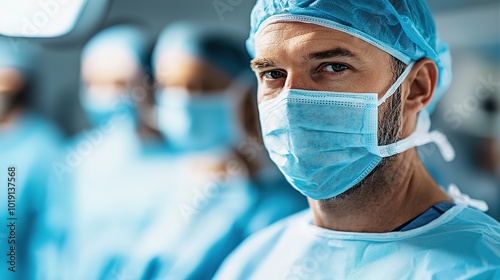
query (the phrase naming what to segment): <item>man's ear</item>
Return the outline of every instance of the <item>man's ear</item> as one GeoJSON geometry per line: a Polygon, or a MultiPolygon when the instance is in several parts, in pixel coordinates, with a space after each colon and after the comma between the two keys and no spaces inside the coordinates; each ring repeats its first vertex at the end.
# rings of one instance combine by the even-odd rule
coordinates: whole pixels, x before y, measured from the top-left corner
{"type": "Polygon", "coordinates": [[[408,76],[408,84],[409,90],[406,92],[404,102],[404,109],[405,113],[415,114],[423,109],[432,99],[437,82],[438,76],[438,71],[435,62],[428,58],[424,58],[416,62],[408,76]]]}

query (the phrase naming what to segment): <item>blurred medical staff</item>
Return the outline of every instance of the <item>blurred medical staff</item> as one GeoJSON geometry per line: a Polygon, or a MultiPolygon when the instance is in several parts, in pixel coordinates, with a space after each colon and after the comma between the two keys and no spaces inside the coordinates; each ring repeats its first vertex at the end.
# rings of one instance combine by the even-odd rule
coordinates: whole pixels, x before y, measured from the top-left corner
{"type": "Polygon", "coordinates": [[[138,28],[125,25],[120,25],[105,29],[99,33],[87,43],[82,52],[81,63],[81,75],[80,102],[92,127],[102,126],[114,118],[125,119],[130,122],[137,123],[137,102],[146,98],[145,86],[148,81],[146,74],[147,62],[149,58],[147,37],[138,28]]]}
{"type": "Polygon", "coordinates": [[[0,196],[0,216],[5,224],[0,229],[0,253],[1,257],[0,274],[0,279],[32,279],[38,243],[45,233],[41,229],[46,208],[46,196],[49,186],[50,167],[62,140],[60,130],[33,110],[29,101],[37,94],[43,94],[36,88],[36,48],[25,41],[20,44],[3,38],[0,42],[0,161],[2,188],[2,192],[0,196]]]}
{"type": "Polygon", "coordinates": [[[169,26],[161,33],[153,53],[153,64],[158,85],[157,100],[158,128],[165,137],[166,145],[175,153],[182,153],[185,162],[178,176],[179,185],[171,184],[167,186],[176,198],[175,203],[166,203],[162,212],[158,213],[161,222],[152,224],[138,243],[136,249],[126,262],[116,268],[115,272],[130,276],[135,279],[210,279],[226,255],[233,249],[249,234],[279,219],[306,207],[306,199],[292,191],[284,179],[268,158],[260,141],[254,86],[254,78],[248,66],[249,58],[243,46],[244,41],[237,31],[216,25],[179,22],[169,26]]]}
{"type": "Polygon", "coordinates": [[[186,151],[194,156],[219,160],[224,166],[232,156],[240,159],[248,171],[249,179],[259,191],[260,210],[269,207],[266,211],[256,212],[252,225],[256,229],[306,206],[306,201],[284,187],[289,185],[269,158],[262,143],[256,103],[256,83],[254,75],[248,65],[250,58],[244,48],[243,39],[239,30],[229,28],[218,25],[182,22],[178,22],[166,28],[159,38],[153,54],[152,61],[158,86],[157,95],[158,128],[171,148],[178,151],[186,151]],[[278,202],[286,202],[278,206],[273,205],[278,202]]]}
{"type": "Polygon", "coordinates": [[[151,80],[147,74],[147,65],[149,61],[149,48],[148,39],[139,28],[128,25],[117,25],[103,30],[90,40],[83,50],[81,69],[82,82],[80,94],[81,103],[93,128],[82,132],[66,149],[67,153],[63,156],[58,177],[71,188],[69,205],[61,205],[60,211],[69,212],[71,217],[64,234],[66,237],[60,257],[60,261],[53,274],[64,279],[99,279],[103,275],[107,275],[115,262],[128,252],[143,230],[153,219],[158,207],[168,202],[167,188],[171,182],[170,174],[175,174],[175,167],[163,148],[161,142],[161,136],[148,126],[147,105],[152,99],[152,89],[151,80]]]}

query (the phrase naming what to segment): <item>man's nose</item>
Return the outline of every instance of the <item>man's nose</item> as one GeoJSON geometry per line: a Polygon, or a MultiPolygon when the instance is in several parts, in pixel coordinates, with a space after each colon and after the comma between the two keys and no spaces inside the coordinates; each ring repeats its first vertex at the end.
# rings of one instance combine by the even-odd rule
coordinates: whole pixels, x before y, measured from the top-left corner
{"type": "Polygon", "coordinates": [[[311,77],[304,73],[296,72],[289,72],[284,87],[285,90],[291,89],[310,90],[320,90],[317,84],[313,81],[311,77]]]}

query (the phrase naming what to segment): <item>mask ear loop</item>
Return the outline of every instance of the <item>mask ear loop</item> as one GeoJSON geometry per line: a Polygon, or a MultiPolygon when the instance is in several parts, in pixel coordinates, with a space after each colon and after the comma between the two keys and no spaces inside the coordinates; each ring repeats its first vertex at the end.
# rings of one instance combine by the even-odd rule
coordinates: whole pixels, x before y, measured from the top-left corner
{"type": "Polygon", "coordinates": [[[414,143],[415,146],[419,146],[434,142],[437,146],[444,160],[448,162],[452,161],[455,157],[455,152],[451,144],[447,138],[446,135],[441,132],[436,130],[430,132],[431,122],[430,117],[428,112],[425,109],[419,112],[419,113],[416,131],[411,135],[415,138],[414,143]]]}
{"type": "Polygon", "coordinates": [[[387,157],[401,153],[411,148],[424,145],[430,143],[435,143],[437,146],[444,160],[448,162],[452,161],[455,156],[455,152],[447,138],[442,132],[436,130],[429,132],[431,122],[427,110],[423,110],[419,112],[416,130],[411,135],[404,139],[389,145],[379,146],[379,154],[383,157],[387,157]]]}
{"type": "Polygon", "coordinates": [[[410,63],[396,81],[388,90],[384,95],[378,102],[378,106],[379,106],[383,103],[396,92],[397,88],[399,88],[402,83],[406,78],[412,69],[415,64],[414,60],[413,62],[410,63]]]}
{"type": "MultiPolygon", "coordinates": [[[[419,111],[419,113],[416,130],[411,135],[406,138],[395,143],[378,147],[380,156],[386,157],[401,153],[413,147],[420,146],[433,142],[437,145],[440,152],[445,161],[449,162],[453,160],[455,156],[455,152],[447,138],[442,132],[436,130],[429,132],[431,124],[430,118],[426,110],[419,111]]],[[[415,64],[413,60],[406,68],[396,81],[378,102],[378,106],[379,106],[395,93],[397,89],[402,83],[404,81],[415,64]]]]}

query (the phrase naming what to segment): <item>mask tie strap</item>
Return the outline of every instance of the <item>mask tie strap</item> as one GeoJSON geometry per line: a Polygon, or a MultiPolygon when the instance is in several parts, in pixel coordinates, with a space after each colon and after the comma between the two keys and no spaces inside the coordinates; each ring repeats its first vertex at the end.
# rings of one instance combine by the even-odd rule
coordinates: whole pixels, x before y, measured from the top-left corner
{"type": "Polygon", "coordinates": [[[469,206],[481,211],[484,212],[488,211],[489,207],[485,201],[473,199],[469,197],[469,195],[461,193],[458,187],[454,184],[450,184],[448,188],[447,194],[451,197],[456,204],[460,204],[469,206]]]}
{"type": "Polygon", "coordinates": [[[423,110],[419,113],[416,130],[409,137],[391,144],[378,147],[380,156],[387,157],[401,153],[411,148],[424,145],[432,142],[436,144],[444,160],[448,162],[453,160],[455,156],[455,152],[447,138],[442,132],[435,130],[429,133],[430,125],[430,118],[426,110],[423,110]]]}
{"type": "Polygon", "coordinates": [[[414,61],[410,63],[396,81],[388,90],[384,95],[378,102],[378,106],[379,106],[383,103],[396,92],[397,89],[402,83],[404,81],[415,64],[415,62],[414,61]]]}

